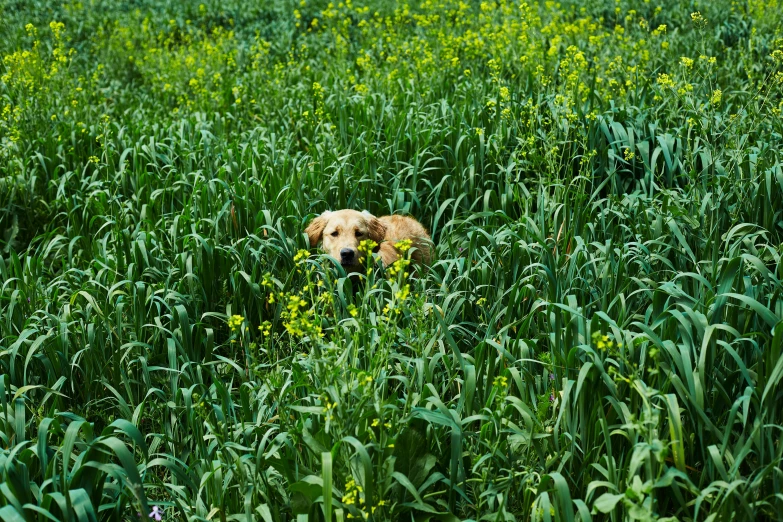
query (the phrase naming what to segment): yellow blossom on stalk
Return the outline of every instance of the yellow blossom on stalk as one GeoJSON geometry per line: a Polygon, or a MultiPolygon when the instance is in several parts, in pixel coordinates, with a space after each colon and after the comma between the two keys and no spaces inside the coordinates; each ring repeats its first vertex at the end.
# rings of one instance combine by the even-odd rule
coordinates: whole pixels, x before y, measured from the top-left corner
{"type": "Polygon", "coordinates": [[[387,272],[390,278],[395,278],[399,274],[403,274],[403,278],[407,275],[406,270],[410,264],[410,260],[404,257],[400,257],[390,266],[388,267],[387,272]]]}
{"type": "Polygon", "coordinates": [[[674,81],[669,75],[664,73],[660,73],[656,81],[661,87],[667,88],[674,88],[674,81]]]}
{"type": "Polygon", "coordinates": [[[395,243],[395,247],[400,253],[404,254],[409,251],[412,247],[413,245],[412,240],[408,239],[404,239],[395,243]]]}
{"type": "MultiPolygon", "coordinates": [[[[345,492],[342,498],[342,503],[346,506],[355,506],[360,512],[362,518],[367,518],[367,513],[362,510],[365,504],[363,493],[363,488],[357,484],[352,477],[345,483],[345,492]]],[[[347,518],[355,518],[350,512],[347,518]]]]}
{"type": "Polygon", "coordinates": [[[377,509],[385,505],[386,505],[386,501],[382,500],[381,500],[375,505],[377,506],[372,506],[371,510],[371,514],[372,512],[374,514],[376,510],[377,509]]]}
{"type": "Polygon", "coordinates": [[[714,105],[718,105],[721,101],[722,97],[722,92],[720,89],[716,89],[712,94],[710,98],[710,102],[714,105]]]}
{"type": "Polygon", "coordinates": [[[504,376],[499,376],[495,378],[493,382],[493,386],[503,388],[507,386],[508,384],[508,378],[504,376]]]}
{"type": "Polygon", "coordinates": [[[667,30],[667,26],[665,24],[661,24],[654,30],[651,33],[652,36],[658,36],[662,34],[665,34],[667,30]]]}
{"type": "Polygon", "coordinates": [[[601,334],[601,332],[594,332],[592,335],[592,340],[598,349],[602,351],[611,350],[616,347],[620,348],[621,344],[617,344],[606,335],[601,334]]]}
{"type": "Polygon", "coordinates": [[[701,55],[699,57],[700,62],[701,61],[706,61],[709,65],[713,65],[717,63],[717,58],[713,56],[701,55]]]}
{"type": "Polygon", "coordinates": [[[357,248],[358,250],[368,256],[378,247],[378,243],[370,239],[368,239],[360,242],[357,248]]]}
{"type": "MultiPolygon", "coordinates": [[[[321,339],[324,335],[313,308],[308,308],[308,302],[299,294],[288,294],[287,299],[286,309],[281,313],[281,317],[284,321],[283,325],[289,334],[296,337],[303,337],[308,336],[321,339]]],[[[285,298],[285,295],[280,296],[285,298]]]]}
{"type": "Polygon", "coordinates": [[[258,328],[262,335],[266,337],[270,335],[271,335],[271,328],[272,324],[268,321],[264,321],[258,328]]]}
{"type": "Polygon", "coordinates": [[[53,21],[49,24],[50,29],[52,32],[55,39],[59,40],[65,27],[64,24],[65,23],[53,21]]]}
{"type": "Polygon", "coordinates": [[[395,293],[395,296],[398,300],[403,301],[407,299],[410,293],[410,286],[409,284],[405,284],[402,288],[395,293]]]}
{"type": "Polygon", "coordinates": [[[302,249],[298,250],[293,259],[296,264],[298,264],[309,257],[309,251],[305,249],[302,249]]]}
{"type": "Polygon", "coordinates": [[[240,327],[244,320],[244,317],[237,315],[232,315],[228,320],[228,325],[231,331],[234,332],[240,327]]]}
{"type": "Polygon", "coordinates": [[[695,12],[691,13],[691,17],[692,21],[698,28],[702,28],[706,26],[707,25],[707,21],[698,10],[697,12],[695,12]]]}
{"type": "Polygon", "coordinates": [[[688,57],[681,57],[680,60],[680,65],[688,69],[692,68],[693,64],[694,64],[694,60],[688,57]]]}
{"type": "MultiPolygon", "coordinates": [[[[312,86],[314,99],[315,99],[315,116],[319,118],[323,117],[325,113],[324,106],[324,90],[319,82],[314,82],[312,86]]],[[[314,25],[317,19],[313,21],[314,25]]]]}

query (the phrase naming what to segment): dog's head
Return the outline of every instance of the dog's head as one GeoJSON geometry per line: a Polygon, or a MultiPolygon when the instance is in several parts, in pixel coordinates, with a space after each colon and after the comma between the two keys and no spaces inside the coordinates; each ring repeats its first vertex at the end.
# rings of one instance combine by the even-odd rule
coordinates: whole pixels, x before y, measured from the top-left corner
{"type": "Polygon", "coordinates": [[[305,231],[309,238],[311,247],[315,247],[319,242],[323,243],[323,248],[327,254],[339,261],[346,271],[351,272],[359,271],[364,265],[365,252],[360,251],[358,247],[362,241],[369,239],[379,244],[385,238],[386,229],[382,222],[370,213],[347,209],[336,211],[326,211],[312,221],[305,231]]]}

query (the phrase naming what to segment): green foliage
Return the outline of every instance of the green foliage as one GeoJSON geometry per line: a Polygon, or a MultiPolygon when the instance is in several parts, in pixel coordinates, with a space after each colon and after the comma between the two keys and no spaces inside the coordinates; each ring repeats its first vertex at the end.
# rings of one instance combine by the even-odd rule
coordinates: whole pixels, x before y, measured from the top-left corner
{"type": "Polygon", "coordinates": [[[442,520],[783,520],[783,479],[783,258],[783,119],[783,7],[777,2],[631,2],[387,1],[153,2],[0,0],[0,520],[150,520],[160,511],[165,520],[442,520]],[[315,213],[340,207],[413,214],[432,231],[437,259],[429,270],[406,272],[406,261],[349,278],[335,261],[310,249],[303,229],[315,213]]]}

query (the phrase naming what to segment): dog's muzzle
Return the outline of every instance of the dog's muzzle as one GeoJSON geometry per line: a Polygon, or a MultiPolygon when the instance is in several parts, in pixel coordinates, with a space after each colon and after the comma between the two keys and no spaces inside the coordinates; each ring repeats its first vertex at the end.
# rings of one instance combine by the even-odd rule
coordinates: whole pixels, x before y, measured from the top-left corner
{"type": "Polygon", "coordinates": [[[350,266],[355,264],[357,258],[356,251],[350,248],[344,248],[340,250],[340,261],[341,265],[346,266],[350,266]]]}

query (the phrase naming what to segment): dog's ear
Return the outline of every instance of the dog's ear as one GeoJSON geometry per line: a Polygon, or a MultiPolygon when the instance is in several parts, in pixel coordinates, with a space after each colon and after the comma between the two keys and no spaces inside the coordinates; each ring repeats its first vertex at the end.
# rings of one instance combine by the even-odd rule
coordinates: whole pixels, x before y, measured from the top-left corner
{"type": "Polygon", "coordinates": [[[366,216],[366,221],[368,228],[368,235],[370,239],[380,244],[384,240],[386,233],[386,227],[379,219],[365,211],[362,213],[366,216]]]}
{"type": "Polygon", "coordinates": [[[311,248],[315,247],[321,241],[324,229],[326,225],[328,216],[331,212],[325,211],[319,216],[313,219],[309,226],[305,230],[305,232],[308,236],[311,248]]]}

